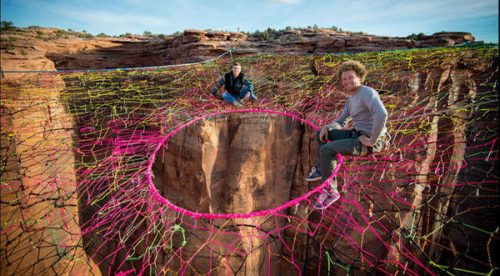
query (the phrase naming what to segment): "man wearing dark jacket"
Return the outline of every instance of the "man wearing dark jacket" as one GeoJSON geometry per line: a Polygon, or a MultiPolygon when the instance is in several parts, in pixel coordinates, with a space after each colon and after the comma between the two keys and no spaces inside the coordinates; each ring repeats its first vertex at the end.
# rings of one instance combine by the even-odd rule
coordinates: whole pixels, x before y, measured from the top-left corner
{"type": "Polygon", "coordinates": [[[226,73],[223,77],[216,82],[211,92],[213,96],[216,96],[218,91],[220,87],[224,87],[224,91],[221,95],[223,99],[232,104],[238,106],[242,106],[242,102],[249,99],[256,100],[256,97],[253,91],[254,87],[250,81],[246,79],[244,75],[241,71],[241,65],[238,63],[234,63],[231,72],[226,73]]]}

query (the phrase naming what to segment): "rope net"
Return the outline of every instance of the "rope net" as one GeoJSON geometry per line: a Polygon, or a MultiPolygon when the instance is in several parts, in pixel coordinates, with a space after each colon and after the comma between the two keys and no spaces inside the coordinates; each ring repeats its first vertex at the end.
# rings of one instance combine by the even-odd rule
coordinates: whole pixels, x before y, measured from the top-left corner
{"type": "MultiPolygon", "coordinates": [[[[232,60],[227,56],[212,62],[172,68],[24,74],[19,82],[2,80],[2,224],[1,228],[2,268],[13,273],[93,274],[272,275],[397,274],[418,275],[457,274],[490,275],[499,267],[493,247],[498,243],[498,171],[498,141],[497,46],[459,47],[315,56],[261,54],[236,58],[254,84],[259,101],[238,109],[210,96],[209,91],[219,76],[230,68],[232,60]],[[168,155],[170,139],[189,132],[187,125],[195,126],[236,113],[252,118],[284,120],[287,124],[298,123],[303,151],[297,155],[300,160],[293,169],[287,198],[271,206],[243,211],[236,206],[226,212],[216,209],[178,205],[180,201],[169,197],[171,186],[158,187],[155,162],[175,157],[175,152],[168,155]],[[314,130],[339,116],[348,94],[339,89],[336,73],[339,63],[351,59],[359,60],[369,69],[366,84],[378,90],[389,113],[387,126],[392,137],[389,146],[383,152],[361,157],[343,156],[335,172],[342,190],[340,200],[324,211],[315,210],[312,205],[325,183],[307,183],[302,180],[315,161],[314,130]]],[[[188,184],[186,179],[178,183],[180,192],[196,200],[203,196],[188,184]]],[[[232,188],[242,189],[236,181],[232,188]]]]}

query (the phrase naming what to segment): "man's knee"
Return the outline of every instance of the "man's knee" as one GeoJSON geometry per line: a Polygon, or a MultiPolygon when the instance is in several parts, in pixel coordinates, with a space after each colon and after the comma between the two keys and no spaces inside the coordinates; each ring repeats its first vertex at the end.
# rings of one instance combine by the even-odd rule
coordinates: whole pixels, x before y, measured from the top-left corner
{"type": "Polygon", "coordinates": [[[322,159],[327,158],[335,158],[337,151],[333,148],[326,145],[324,145],[320,147],[320,156],[322,159]]]}
{"type": "Polygon", "coordinates": [[[243,86],[240,91],[240,93],[243,93],[250,92],[250,90],[247,86],[243,86]]]}
{"type": "Polygon", "coordinates": [[[223,96],[221,97],[227,101],[230,101],[234,99],[234,98],[229,92],[225,91],[226,92],[223,92],[221,96],[223,96]]]}

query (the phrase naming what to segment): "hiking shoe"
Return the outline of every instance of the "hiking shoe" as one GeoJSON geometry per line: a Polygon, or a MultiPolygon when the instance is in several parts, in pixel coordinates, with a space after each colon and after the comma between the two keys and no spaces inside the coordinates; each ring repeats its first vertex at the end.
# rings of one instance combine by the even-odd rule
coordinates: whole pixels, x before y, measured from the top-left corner
{"type": "Polygon", "coordinates": [[[306,181],[313,181],[320,180],[321,178],[321,172],[314,166],[313,165],[310,172],[305,178],[306,181]]]}
{"type": "Polygon", "coordinates": [[[324,188],[322,193],[318,196],[316,201],[313,205],[315,209],[323,210],[328,208],[330,206],[340,198],[340,195],[337,189],[328,188],[324,188]]]}

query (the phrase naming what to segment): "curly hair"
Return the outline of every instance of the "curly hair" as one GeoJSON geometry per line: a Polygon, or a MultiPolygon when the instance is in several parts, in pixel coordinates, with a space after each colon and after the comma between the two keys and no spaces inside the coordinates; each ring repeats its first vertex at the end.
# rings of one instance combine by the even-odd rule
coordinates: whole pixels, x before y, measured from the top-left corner
{"type": "Polygon", "coordinates": [[[343,62],[340,66],[337,75],[339,80],[341,80],[342,73],[351,70],[355,72],[356,74],[360,79],[361,83],[363,83],[367,74],[367,71],[365,67],[361,62],[353,60],[348,60],[350,61],[343,62]]]}

